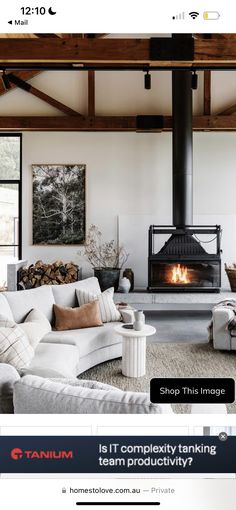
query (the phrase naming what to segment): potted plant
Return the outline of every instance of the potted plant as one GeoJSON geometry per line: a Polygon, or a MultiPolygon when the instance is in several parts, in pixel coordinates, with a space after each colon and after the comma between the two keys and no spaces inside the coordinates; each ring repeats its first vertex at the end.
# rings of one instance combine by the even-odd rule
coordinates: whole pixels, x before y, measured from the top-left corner
{"type": "Polygon", "coordinates": [[[83,254],[92,266],[94,270],[94,274],[98,279],[102,291],[103,291],[110,287],[114,287],[115,291],[118,290],[120,274],[121,269],[127,260],[129,255],[123,247],[119,247],[114,239],[108,242],[103,241],[102,234],[97,226],[93,224],[89,227],[84,246],[84,250],[83,254]]]}

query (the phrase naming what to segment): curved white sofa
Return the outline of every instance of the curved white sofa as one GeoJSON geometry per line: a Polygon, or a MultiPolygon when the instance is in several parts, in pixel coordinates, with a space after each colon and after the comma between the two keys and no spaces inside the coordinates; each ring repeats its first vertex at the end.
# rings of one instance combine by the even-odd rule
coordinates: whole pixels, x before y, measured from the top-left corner
{"type": "MultiPolygon", "coordinates": [[[[83,381],[75,379],[79,374],[91,367],[102,362],[122,356],[121,337],[114,332],[114,326],[118,323],[112,322],[100,327],[66,331],[52,331],[43,337],[35,350],[35,355],[29,366],[22,370],[20,376],[15,368],[0,362],[0,413],[91,413],[152,413],[156,414],[165,413],[173,413],[171,406],[167,404],[157,405],[151,404],[148,393],[128,392],[122,391],[116,388],[93,381],[83,381]]],[[[97,278],[93,277],[76,283],[57,286],[45,286],[35,289],[16,292],[6,292],[0,294],[0,314],[5,316],[17,323],[22,323],[30,311],[35,308],[43,312],[53,325],[53,303],[71,307],[78,306],[75,289],[85,289],[94,294],[99,293],[100,289],[97,278]]],[[[226,407],[222,405],[191,405],[191,413],[226,413],[226,407]]]]}
{"type": "MultiPolygon", "coordinates": [[[[91,367],[102,362],[119,357],[121,356],[122,350],[121,339],[114,331],[114,327],[117,323],[113,322],[105,324],[101,327],[97,327],[65,331],[52,331],[45,335],[35,350],[35,355],[30,365],[23,370],[21,374],[31,374],[46,377],[75,377],[91,367]]],[[[24,322],[25,318],[30,311],[35,308],[43,312],[53,326],[53,304],[58,304],[64,306],[73,307],[78,306],[76,295],[76,289],[83,289],[95,294],[101,292],[97,278],[92,277],[87,279],[70,284],[54,286],[42,286],[34,289],[15,292],[5,292],[0,294],[0,314],[4,315],[18,323],[24,322]]]]}

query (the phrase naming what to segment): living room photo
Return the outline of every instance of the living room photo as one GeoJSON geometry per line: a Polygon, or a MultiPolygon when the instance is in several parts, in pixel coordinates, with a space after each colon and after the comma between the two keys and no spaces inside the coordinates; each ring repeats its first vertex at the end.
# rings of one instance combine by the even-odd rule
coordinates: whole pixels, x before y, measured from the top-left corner
{"type": "Polygon", "coordinates": [[[0,375],[0,413],[32,414],[227,413],[236,414],[236,403],[194,404],[184,403],[154,403],[150,401],[150,380],[156,378],[192,378],[236,378],[236,211],[235,207],[236,77],[236,34],[137,34],[56,34],[0,34],[0,375]]]}

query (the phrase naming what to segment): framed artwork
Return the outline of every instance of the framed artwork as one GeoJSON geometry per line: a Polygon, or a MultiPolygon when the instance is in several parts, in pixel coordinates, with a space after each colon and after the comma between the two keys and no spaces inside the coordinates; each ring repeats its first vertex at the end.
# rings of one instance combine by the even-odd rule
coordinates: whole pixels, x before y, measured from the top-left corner
{"type": "Polygon", "coordinates": [[[33,175],[33,245],[64,245],[83,244],[85,240],[86,210],[86,189],[85,185],[86,181],[86,166],[82,164],[48,164],[36,165],[32,165],[33,175]]]}

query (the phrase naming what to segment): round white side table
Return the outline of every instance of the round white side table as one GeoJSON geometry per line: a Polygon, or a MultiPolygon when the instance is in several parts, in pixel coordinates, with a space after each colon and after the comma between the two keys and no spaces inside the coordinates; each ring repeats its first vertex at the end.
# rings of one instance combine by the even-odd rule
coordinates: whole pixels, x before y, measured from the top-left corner
{"type": "Polygon", "coordinates": [[[153,326],[145,325],[141,331],[137,331],[133,329],[129,329],[125,328],[121,325],[114,327],[116,333],[122,336],[122,374],[128,377],[140,377],[146,374],[146,337],[155,334],[156,330],[153,326]]]}

